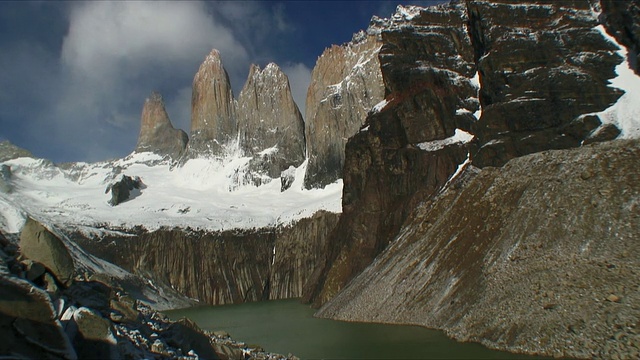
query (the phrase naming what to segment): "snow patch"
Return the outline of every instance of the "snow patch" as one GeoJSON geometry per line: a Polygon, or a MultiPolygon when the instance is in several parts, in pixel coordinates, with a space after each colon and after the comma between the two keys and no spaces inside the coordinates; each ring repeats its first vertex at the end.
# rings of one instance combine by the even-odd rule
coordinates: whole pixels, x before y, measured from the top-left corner
{"type": "Polygon", "coordinates": [[[612,43],[617,45],[619,48],[618,54],[625,60],[615,68],[617,75],[614,79],[610,80],[610,86],[621,89],[625,92],[614,105],[603,111],[597,114],[604,123],[610,123],[616,125],[621,131],[619,138],[640,138],[640,105],[637,100],[640,99],[640,77],[634,73],[628,61],[628,53],[627,49],[608,34],[603,26],[600,25],[595,28],[601,32],[602,36],[612,43]]]}
{"type": "Polygon", "coordinates": [[[474,135],[460,129],[456,129],[454,135],[448,138],[440,140],[436,140],[417,144],[416,146],[422,150],[427,151],[436,151],[444,148],[449,145],[460,143],[467,143],[471,141],[474,137],[474,135]]]}

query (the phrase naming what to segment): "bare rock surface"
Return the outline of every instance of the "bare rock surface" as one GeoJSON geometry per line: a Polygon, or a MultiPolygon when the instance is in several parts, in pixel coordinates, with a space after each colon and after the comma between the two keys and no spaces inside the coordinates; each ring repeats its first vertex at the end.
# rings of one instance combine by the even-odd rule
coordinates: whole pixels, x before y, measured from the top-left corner
{"type": "Polygon", "coordinates": [[[318,316],[344,320],[415,324],[445,330],[450,336],[463,341],[477,341],[494,348],[526,353],[583,358],[630,359],[638,357],[640,344],[637,320],[640,316],[640,288],[637,280],[640,273],[638,234],[640,195],[638,163],[640,156],[640,142],[619,140],[570,150],[547,151],[511,160],[501,169],[468,167],[445,191],[434,197],[424,197],[389,247],[342,292],[319,311],[318,316]]]}
{"type": "Polygon", "coordinates": [[[246,82],[238,98],[237,107],[238,128],[240,144],[246,155],[263,157],[268,164],[266,173],[272,178],[276,178],[290,166],[299,166],[305,159],[304,124],[301,114],[292,96],[288,78],[276,64],[271,63],[261,70],[257,65],[252,65],[246,82]]]}
{"type": "Polygon", "coordinates": [[[188,136],[184,131],[174,128],[166,111],[162,97],[159,93],[154,92],[145,101],[141,117],[141,127],[135,151],[138,152],[150,151],[162,155],[166,155],[176,160],[185,149],[188,141],[188,136]]]}
{"type": "Polygon", "coordinates": [[[344,150],[348,138],[355,134],[362,125],[369,110],[384,98],[384,89],[378,56],[381,46],[379,35],[381,26],[372,25],[369,30],[355,35],[352,41],[343,45],[327,48],[319,58],[312,72],[311,81],[306,98],[305,133],[309,162],[305,179],[305,187],[310,188],[322,187],[340,178],[344,161],[344,150]]]}
{"type": "Polygon", "coordinates": [[[73,280],[75,268],[73,259],[63,242],[40,223],[28,217],[20,235],[20,249],[22,256],[42,264],[50,271],[54,274],[59,281],[66,286],[70,285],[73,280]]]}
{"type": "Polygon", "coordinates": [[[237,129],[236,106],[228,75],[224,67],[218,50],[213,49],[200,67],[193,80],[192,93],[191,122],[190,139],[188,146],[190,157],[201,155],[222,155],[224,145],[237,137],[237,129]]]}

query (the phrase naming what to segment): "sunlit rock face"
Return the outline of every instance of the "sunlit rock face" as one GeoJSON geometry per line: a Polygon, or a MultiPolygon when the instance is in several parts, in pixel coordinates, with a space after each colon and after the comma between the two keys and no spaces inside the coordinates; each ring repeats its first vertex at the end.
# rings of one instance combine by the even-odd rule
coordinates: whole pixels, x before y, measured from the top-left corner
{"type": "Polygon", "coordinates": [[[281,172],[292,166],[297,167],[305,160],[304,123],[301,114],[292,96],[288,78],[276,64],[271,63],[261,70],[257,65],[252,65],[246,82],[238,97],[237,106],[238,129],[240,146],[247,155],[263,158],[268,175],[273,178],[280,176],[281,172]]]}
{"type": "Polygon", "coordinates": [[[188,157],[195,157],[199,155],[221,155],[223,151],[223,146],[236,138],[237,134],[237,128],[236,107],[231,86],[228,75],[224,67],[218,50],[213,49],[200,67],[193,80],[192,93],[190,140],[188,146],[189,150],[188,157]]]}
{"type": "Polygon", "coordinates": [[[540,1],[536,2],[482,1],[468,1],[470,22],[482,87],[480,91],[482,114],[473,128],[481,147],[474,157],[474,163],[479,166],[500,166],[511,158],[548,149],[559,149],[579,146],[600,123],[582,115],[600,112],[616,102],[623,92],[609,86],[608,80],[615,77],[615,66],[624,61],[616,52],[619,48],[607,39],[596,27],[599,23],[590,3],[586,0],[566,2],[540,1]]]}
{"type": "Polygon", "coordinates": [[[169,156],[174,159],[178,158],[186,148],[188,137],[184,131],[174,128],[166,111],[162,96],[158,92],[154,92],[145,101],[141,117],[141,127],[135,152],[143,152],[147,151],[169,156]]]}
{"type": "Polygon", "coordinates": [[[550,149],[564,149],[616,138],[621,133],[613,123],[604,124],[597,114],[613,105],[624,92],[610,85],[610,80],[617,76],[616,68],[624,59],[617,53],[619,49],[602,30],[597,9],[588,1],[474,1],[468,0],[426,8],[401,6],[389,20],[378,20],[385,26],[380,35],[379,60],[386,98],[373,108],[359,132],[349,139],[345,152],[344,171],[343,214],[332,237],[332,251],[323,271],[318,273],[318,287],[305,295],[317,305],[329,300],[372,261],[400,231],[401,226],[417,203],[437,194],[464,162],[468,162],[478,167],[501,166],[511,159],[550,149]]]}
{"type": "Polygon", "coordinates": [[[384,25],[374,23],[367,31],[356,34],[351,42],[338,46],[334,45],[326,49],[318,59],[313,71],[306,101],[305,132],[309,162],[305,180],[305,187],[310,188],[322,187],[342,177],[342,170],[344,163],[344,149],[348,138],[354,135],[363,124],[368,111],[384,98],[384,89],[378,56],[381,47],[380,32],[384,25]]]}
{"type": "Polygon", "coordinates": [[[635,329],[622,324],[640,316],[640,310],[633,305],[640,301],[637,285],[640,263],[637,230],[640,226],[639,208],[640,194],[638,159],[640,155],[640,140],[612,141],[564,150],[551,150],[515,158],[501,168],[488,167],[480,169],[470,165],[446,188],[435,197],[416,195],[419,199],[392,244],[385,250],[337,296],[328,302],[316,315],[341,320],[412,324],[441,329],[460,341],[476,341],[492,348],[547,356],[577,358],[635,358],[637,353],[635,329]]]}

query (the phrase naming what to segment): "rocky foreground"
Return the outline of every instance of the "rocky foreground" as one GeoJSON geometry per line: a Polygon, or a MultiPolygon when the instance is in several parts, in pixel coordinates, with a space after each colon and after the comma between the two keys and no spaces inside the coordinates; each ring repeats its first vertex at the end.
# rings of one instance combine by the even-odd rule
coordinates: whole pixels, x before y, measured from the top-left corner
{"type": "Polygon", "coordinates": [[[261,348],[232,340],[227,333],[202,331],[193,321],[184,318],[175,322],[130,295],[125,288],[135,290],[135,285],[103,273],[81,272],[63,241],[41,224],[29,218],[18,241],[8,239],[0,233],[0,285],[2,292],[0,303],[0,354],[9,358],[81,359],[87,358],[112,359],[154,359],[166,358],[189,359],[291,359],[296,357],[267,353],[261,348]]]}

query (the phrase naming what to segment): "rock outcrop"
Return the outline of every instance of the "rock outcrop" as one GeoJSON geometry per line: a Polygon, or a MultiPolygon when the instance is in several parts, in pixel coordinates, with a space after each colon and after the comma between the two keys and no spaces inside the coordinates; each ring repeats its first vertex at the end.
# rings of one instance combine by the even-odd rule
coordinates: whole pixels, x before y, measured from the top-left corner
{"type": "Polygon", "coordinates": [[[237,131],[236,105],[228,75],[224,67],[218,50],[213,49],[200,67],[193,80],[192,95],[190,140],[188,144],[188,156],[209,155],[218,156],[223,154],[223,146],[236,139],[237,131]]]}
{"type": "Polygon", "coordinates": [[[640,141],[616,141],[567,150],[546,151],[511,160],[502,168],[479,169],[470,166],[436,197],[423,197],[392,244],[340,294],[321,309],[317,315],[345,320],[415,324],[443,330],[460,341],[477,341],[494,348],[558,357],[595,358],[636,358],[640,337],[637,333],[640,293],[637,288],[640,265],[638,236],[640,193],[639,171],[640,141]]]}
{"type": "Polygon", "coordinates": [[[19,147],[13,144],[9,140],[0,141],[0,162],[2,162],[13,159],[21,157],[33,157],[33,154],[29,151],[25,149],[19,147]]]}
{"type": "Polygon", "coordinates": [[[344,165],[344,149],[348,138],[354,135],[363,124],[368,111],[385,97],[378,55],[381,46],[380,31],[383,25],[373,23],[367,31],[356,34],[351,42],[343,45],[330,47],[319,57],[312,73],[306,101],[305,127],[306,144],[309,161],[305,178],[305,188],[323,187],[342,177],[342,169],[344,165]]]}
{"type": "Polygon", "coordinates": [[[614,67],[624,60],[616,53],[618,47],[606,39],[596,28],[599,24],[588,1],[558,2],[523,2],[516,4],[509,1],[468,1],[469,14],[481,82],[480,99],[482,106],[482,115],[474,127],[480,148],[473,158],[477,166],[501,166],[511,158],[548,149],[559,149],[579,146],[592,130],[583,115],[602,111],[616,102],[622,92],[609,86],[608,80],[616,76],[614,67]]]}
{"type": "Polygon", "coordinates": [[[634,1],[599,0],[599,4],[601,8],[601,21],[606,25],[607,29],[617,40],[621,44],[627,47],[629,51],[629,62],[634,68],[636,74],[640,75],[640,69],[638,61],[638,57],[640,53],[640,20],[640,4],[634,1]]]}
{"type": "Polygon", "coordinates": [[[598,18],[588,1],[479,1],[467,0],[425,8],[400,6],[381,33],[380,64],[386,91],[385,101],[378,104],[368,116],[364,128],[347,142],[344,178],[343,215],[331,238],[333,251],[317,281],[321,286],[305,295],[318,305],[331,298],[354,276],[364,269],[395,236],[416,202],[414,195],[424,198],[438,193],[464,161],[479,167],[500,166],[512,158],[543,150],[579,147],[582,143],[615,138],[618,133],[612,124],[601,125],[601,120],[594,114],[607,108],[619,98],[622,92],[609,86],[609,80],[616,76],[615,67],[624,60],[616,53],[618,49],[598,28],[598,18]]]}
{"type": "Polygon", "coordinates": [[[461,4],[424,9],[414,17],[402,13],[403,7],[392,20],[391,30],[382,33],[383,46],[379,53],[385,84],[390,94],[368,117],[365,127],[348,141],[346,149],[343,198],[343,213],[337,226],[331,236],[332,251],[323,271],[317,272],[319,288],[305,294],[318,305],[333,297],[354,276],[364,269],[397,233],[408,212],[412,209],[411,197],[419,190],[429,194],[435,194],[468,156],[469,150],[468,139],[459,141],[453,138],[458,127],[468,128],[468,122],[460,122],[458,109],[463,108],[470,112],[477,108],[476,89],[471,80],[475,72],[474,57],[469,36],[465,29],[465,8],[461,4]],[[413,43],[422,45],[409,52],[413,43]]]}
{"type": "Polygon", "coordinates": [[[140,190],[144,189],[145,185],[139,177],[132,178],[132,177],[123,174],[121,180],[109,185],[106,189],[105,193],[111,192],[112,195],[110,200],[107,202],[112,206],[116,206],[123,202],[127,201],[136,197],[140,195],[140,190]]]}
{"type": "Polygon", "coordinates": [[[46,228],[40,223],[30,218],[28,218],[20,234],[20,247],[22,256],[37,262],[43,265],[65,286],[69,286],[73,280],[75,269],[74,261],[64,243],[55,235],[46,228]]]}
{"type": "Polygon", "coordinates": [[[83,234],[73,234],[74,241],[94,255],[116,264],[134,273],[150,279],[156,284],[162,284],[175,289],[181,293],[206,303],[216,305],[301,297],[305,288],[312,288],[313,273],[320,263],[324,262],[329,250],[328,235],[335,225],[339,216],[333,213],[319,212],[312,217],[280,229],[269,228],[252,230],[209,233],[187,229],[167,229],[115,237],[109,236],[99,239],[86,238],[83,234]]]}
{"type": "Polygon", "coordinates": [[[184,131],[174,128],[166,111],[162,97],[159,93],[154,92],[145,101],[141,117],[141,127],[135,152],[153,152],[157,154],[177,159],[185,149],[188,141],[188,136],[184,131]]]}
{"type": "Polygon", "coordinates": [[[298,167],[305,159],[304,123],[299,110],[292,97],[288,78],[276,64],[270,63],[262,71],[258,66],[252,65],[246,82],[238,97],[237,106],[237,112],[239,139],[240,144],[245,154],[260,158],[266,165],[266,173],[272,178],[278,178],[282,172],[292,166],[298,167]]]}

